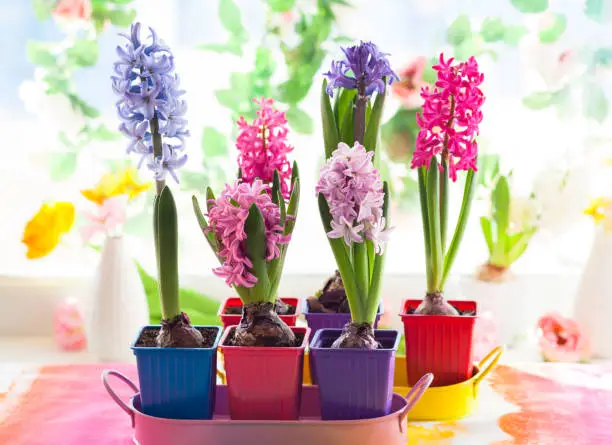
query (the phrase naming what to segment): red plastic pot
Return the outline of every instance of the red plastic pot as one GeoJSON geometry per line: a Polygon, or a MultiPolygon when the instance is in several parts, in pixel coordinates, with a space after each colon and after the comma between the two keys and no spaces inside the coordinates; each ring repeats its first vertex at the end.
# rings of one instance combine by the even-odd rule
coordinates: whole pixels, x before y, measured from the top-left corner
{"type": "MultiPolygon", "coordinates": [[[[449,316],[408,314],[409,309],[416,309],[422,300],[405,300],[400,314],[404,326],[407,376],[409,386],[413,386],[424,374],[433,373],[434,379],[431,386],[445,386],[457,384],[471,378],[473,373],[473,354],[472,347],[474,326],[477,316],[449,316]]],[[[447,301],[460,311],[473,311],[478,315],[476,301],[447,301]]]]}
{"type": "Polygon", "coordinates": [[[226,344],[236,327],[232,326],[225,330],[219,347],[224,357],[224,364],[228,389],[229,409],[231,418],[235,420],[297,420],[299,416],[299,410],[301,402],[304,351],[309,340],[310,330],[306,328],[290,327],[296,335],[303,336],[299,347],[252,347],[230,346],[226,344]]]}
{"type": "MultiPolygon", "coordinates": [[[[226,308],[242,307],[243,304],[240,298],[236,297],[229,297],[224,300],[220,307],[217,315],[221,320],[224,328],[240,324],[241,314],[225,314],[226,308]]],[[[279,317],[289,326],[295,326],[297,319],[301,312],[300,298],[286,298],[284,297],[279,300],[295,308],[294,314],[288,315],[280,315],[279,317]]]]}

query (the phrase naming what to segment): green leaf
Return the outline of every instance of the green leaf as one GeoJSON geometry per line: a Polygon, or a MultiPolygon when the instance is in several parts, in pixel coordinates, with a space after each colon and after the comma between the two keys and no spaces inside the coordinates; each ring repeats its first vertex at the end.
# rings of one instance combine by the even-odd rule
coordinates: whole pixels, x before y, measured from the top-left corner
{"type": "Polygon", "coordinates": [[[156,212],[154,216],[157,222],[157,242],[159,250],[159,277],[162,312],[164,319],[170,319],[180,314],[179,293],[178,250],[178,232],[177,213],[175,201],[169,187],[165,186],[158,198],[156,212]]]}
{"type": "Polygon", "coordinates": [[[464,41],[472,36],[471,26],[469,17],[463,13],[457,17],[449,26],[446,33],[446,39],[448,43],[454,46],[460,45],[464,41]]]}
{"type": "Polygon", "coordinates": [[[275,70],[276,66],[271,50],[268,48],[263,46],[259,46],[256,51],[255,66],[255,70],[254,72],[257,78],[262,78],[269,79],[273,74],[275,70]]]}
{"type": "Polygon", "coordinates": [[[293,187],[292,191],[287,208],[287,214],[293,216],[293,218],[287,220],[285,226],[284,235],[292,234],[296,223],[298,211],[300,195],[300,181],[298,177],[293,183],[293,187]]]}
{"type": "Polygon", "coordinates": [[[379,129],[383,111],[387,89],[386,84],[382,94],[377,94],[369,119],[367,123],[364,138],[364,146],[368,152],[373,150],[376,154],[377,142],[379,135],[379,129]]]}
{"type": "Polygon", "coordinates": [[[82,133],[86,134],[90,140],[109,141],[113,141],[121,139],[121,135],[117,132],[112,131],[102,124],[101,124],[96,127],[92,127],[86,126],[83,128],[82,133]]]}
{"type": "Polygon", "coordinates": [[[523,103],[526,107],[534,110],[538,110],[550,107],[554,104],[556,100],[556,96],[554,92],[541,91],[543,92],[534,92],[523,98],[523,103]]]}
{"type": "Polygon", "coordinates": [[[109,10],[107,15],[109,20],[113,25],[121,28],[128,27],[133,23],[136,16],[136,10],[132,9],[128,10],[113,9],[115,10],[109,10]]]}
{"type": "Polygon", "coordinates": [[[432,293],[441,291],[440,284],[443,271],[443,255],[441,243],[441,230],[439,208],[439,172],[437,159],[434,155],[431,160],[431,163],[427,171],[427,203],[431,252],[431,258],[433,277],[433,283],[428,287],[427,292],[432,293]]]}
{"type": "Polygon", "coordinates": [[[213,127],[205,127],[203,132],[201,144],[202,144],[202,149],[205,157],[214,157],[223,156],[227,155],[228,151],[228,146],[227,141],[225,136],[213,127]]]}
{"type": "Polygon", "coordinates": [[[479,185],[487,187],[496,179],[499,173],[500,167],[500,156],[496,154],[490,154],[484,153],[478,155],[478,169],[479,173],[478,184],[479,185]]]}
{"type": "Polygon", "coordinates": [[[245,247],[246,253],[252,264],[251,272],[256,276],[258,281],[253,287],[249,289],[249,302],[268,301],[276,296],[270,296],[270,284],[268,276],[267,265],[265,258],[266,250],[265,223],[261,212],[256,204],[252,204],[249,210],[248,216],[245,222],[244,229],[246,236],[245,247]]]}
{"type": "Polygon", "coordinates": [[[57,58],[52,52],[50,45],[43,43],[32,41],[28,41],[26,45],[26,52],[28,60],[32,63],[40,66],[47,67],[56,66],[57,62],[57,58]]]}
{"type": "Polygon", "coordinates": [[[55,153],[49,154],[47,158],[49,175],[52,180],[57,182],[67,180],[75,173],[77,164],[77,154],[74,152],[65,152],[61,153],[55,153]]]}
{"type": "Polygon", "coordinates": [[[293,8],[295,4],[295,0],[266,0],[266,2],[270,8],[273,12],[285,12],[289,11],[293,8]]]}
{"type": "Polygon", "coordinates": [[[506,176],[500,176],[492,193],[492,214],[498,231],[498,235],[506,232],[509,226],[510,206],[510,192],[508,182],[506,176]]]}
{"type": "Polygon", "coordinates": [[[338,141],[339,137],[336,123],[329,96],[326,92],[327,80],[324,80],[322,84],[321,95],[321,112],[323,131],[325,158],[327,159],[331,156],[332,152],[337,149],[338,141]]]}
{"type": "Polygon", "coordinates": [[[246,34],[245,29],[241,21],[241,15],[240,10],[233,0],[220,0],[219,7],[219,18],[222,24],[227,31],[235,35],[242,36],[246,34]]]}
{"type": "Polygon", "coordinates": [[[342,123],[345,117],[346,113],[352,110],[353,103],[357,93],[356,90],[346,89],[340,89],[335,91],[336,99],[333,106],[333,110],[336,124],[339,125],[342,123]]]}
{"type": "Polygon", "coordinates": [[[314,121],[307,113],[300,109],[296,107],[291,107],[286,111],[286,116],[289,123],[293,130],[299,133],[306,134],[311,134],[314,130],[314,121]]]}
{"type": "Polygon", "coordinates": [[[46,20],[51,17],[51,14],[55,8],[58,0],[33,0],[33,7],[35,14],[38,19],[42,21],[46,20]]]}
{"type": "Polygon", "coordinates": [[[494,245],[491,221],[484,216],[480,218],[481,227],[483,235],[484,235],[488,250],[491,256],[493,252],[494,245]]]}
{"type": "Polygon", "coordinates": [[[487,17],[483,22],[481,30],[481,36],[485,42],[496,42],[504,40],[505,32],[506,29],[501,18],[499,17],[487,17]]]}
{"type": "Polygon", "coordinates": [[[583,105],[584,113],[587,118],[596,120],[597,122],[602,123],[607,118],[609,110],[609,105],[603,87],[594,82],[589,82],[584,86],[583,99],[583,105]]]}
{"type": "Polygon", "coordinates": [[[72,108],[76,111],[80,112],[85,116],[92,118],[96,118],[100,115],[99,111],[88,104],[82,99],[75,94],[67,94],[67,97],[71,103],[72,108]]]}
{"type": "Polygon", "coordinates": [[[349,146],[353,146],[355,141],[354,134],[354,113],[352,113],[352,109],[349,109],[344,115],[344,120],[343,118],[340,134],[340,141],[345,143],[349,145],[349,146]]]}
{"type": "Polygon", "coordinates": [[[231,89],[225,89],[221,90],[216,90],[215,95],[220,104],[229,109],[236,112],[240,112],[242,108],[241,107],[242,102],[241,98],[236,95],[231,89]]]}
{"type": "Polygon", "coordinates": [[[93,66],[97,62],[99,49],[98,42],[95,40],[81,39],[76,41],[72,47],[67,49],[66,54],[68,58],[73,60],[78,66],[93,66]]]}
{"type": "Polygon", "coordinates": [[[231,90],[233,94],[239,97],[247,97],[250,91],[252,83],[252,78],[250,74],[237,72],[232,72],[230,75],[230,82],[231,90]]]}
{"type": "Polygon", "coordinates": [[[565,32],[567,25],[567,20],[565,14],[555,13],[552,18],[552,24],[546,28],[539,31],[539,38],[540,42],[546,44],[550,44],[556,42],[561,36],[565,32]]]}
{"type": "Polygon", "coordinates": [[[518,45],[520,41],[527,33],[527,28],[521,25],[512,25],[506,27],[504,31],[503,41],[508,45],[514,46],[518,45]]]}
{"type": "Polygon", "coordinates": [[[549,6],[549,0],[511,0],[511,4],[522,13],[541,13],[547,10],[549,6]]]}
{"type": "Polygon", "coordinates": [[[197,46],[196,48],[202,50],[214,52],[219,53],[230,53],[235,55],[242,56],[242,46],[236,41],[220,44],[216,43],[202,44],[197,46]]]}
{"type": "Polygon", "coordinates": [[[311,83],[304,81],[297,77],[293,77],[278,86],[279,101],[289,104],[296,104],[303,100],[306,97],[311,86],[311,83]]]}
{"type": "Polygon", "coordinates": [[[585,0],[585,15],[589,18],[599,23],[607,23],[612,21],[612,5],[609,0],[585,0]]]}

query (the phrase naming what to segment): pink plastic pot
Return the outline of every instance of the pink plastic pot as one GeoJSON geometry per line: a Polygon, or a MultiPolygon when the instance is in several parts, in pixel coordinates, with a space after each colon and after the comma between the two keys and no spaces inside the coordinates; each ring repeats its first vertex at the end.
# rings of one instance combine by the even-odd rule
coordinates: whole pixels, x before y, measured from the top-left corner
{"type": "MultiPolygon", "coordinates": [[[[474,326],[477,316],[440,316],[407,314],[408,310],[417,308],[422,300],[406,300],[403,304],[402,311],[400,315],[404,326],[407,376],[409,386],[414,385],[423,374],[433,373],[435,377],[432,386],[446,386],[460,383],[472,377],[473,371],[473,354],[472,350],[474,326]]],[[[461,311],[477,311],[476,301],[447,301],[461,311]]]]}
{"type": "MultiPolygon", "coordinates": [[[[225,328],[239,324],[242,316],[238,314],[225,314],[226,308],[234,308],[243,306],[241,299],[237,297],[229,297],[222,302],[217,314],[225,328]]],[[[280,315],[279,317],[289,326],[295,326],[297,319],[301,312],[302,305],[299,298],[286,298],[284,297],[279,300],[295,308],[294,314],[288,315],[280,315]]]]}
{"type": "Polygon", "coordinates": [[[121,400],[110,386],[107,378],[112,375],[126,382],[134,391],[138,390],[132,382],[116,371],[104,371],[103,382],[110,396],[129,416],[134,429],[133,442],[142,445],[167,445],[171,444],[190,445],[214,445],[237,444],[260,445],[286,444],[297,445],[405,445],[407,441],[407,414],[431,383],[432,375],[424,376],[405,398],[397,394],[393,395],[392,412],[385,416],[372,419],[337,421],[321,421],[319,407],[318,386],[304,386],[299,420],[287,421],[238,421],[229,419],[229,407],[228,388],[221,385],[217,386],[215,417],[211,420],[180,420],[157,418],[143,414],[140,408],[140,398],[137,393],[127,404],[121,400]]]}
{"type": "Polygon", "coordinates": [[[232,326],[225,330],[219,347],[224,357],[224,364],[228,388],[229,409],[232,420],[294,420],[298,418],[301,398],[304,350],[309,340],[310,330],[306,328],[290,327],[296,335],[303,337],[299,347],[250,347],[230,346],[226,344],[236,327],[232,326]]]}

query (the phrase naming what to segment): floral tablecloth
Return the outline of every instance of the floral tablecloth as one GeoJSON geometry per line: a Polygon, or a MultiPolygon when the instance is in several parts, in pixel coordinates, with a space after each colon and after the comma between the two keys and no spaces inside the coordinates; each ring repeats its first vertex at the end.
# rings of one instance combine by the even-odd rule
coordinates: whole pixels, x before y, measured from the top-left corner
{"type": "MultiPolygon", "coordinates": [[[[434,422],[410,423],[406,440],[407,444],[443,444],[508,445],[512,444],[597,445],[612,444],[612,365],[570,365],[538,363],[518,365],[499,365],[482,387],[479,409],[469,418],[453,422],[434,422]]],[[[0,365],[0,445],[131,445],[131,427],[128,417],[108,397],[101,383],[100,376],[102,370],[111,367],[136,380],[136,373],[134,365],[63,365],[38,367],[14,365],[0,365]]],[[[125,398],[129,396],[129,389],[125,388],[125,398]]]]}

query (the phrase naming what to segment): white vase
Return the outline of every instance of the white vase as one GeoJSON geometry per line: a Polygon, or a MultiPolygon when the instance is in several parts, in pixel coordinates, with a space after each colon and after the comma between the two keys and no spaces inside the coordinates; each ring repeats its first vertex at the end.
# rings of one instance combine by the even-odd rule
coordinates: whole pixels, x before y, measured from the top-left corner
{"type": "Polygon", "coordinates": [[[587,332],[589,336],[593,355],[599,358],[612,359],[612,233],[599,228],[595,235],[591,251],[584,270],[575,300],[574,313],[575,318],[587,332]]]}
{"type": "Polygon", "coordinates": [[[141,326],[148,324],[149,318],[147,299],[136,265],[126,249],[124,240],[120,235],[106,238],[101,254],[100,263],[94,279],[94,283],[87,309],[86,322],[87,339],[90,352],[96,356],[99,361],[131,362],[135,361],[130,347],[141,326]]]}
{"type": "Polygon", "coordinates": [[[476,301],[479,314],[489,313],[497,327],[498,337],[502,344],[512,346],[535,330],[539,313],[528,305],[529,300],[528,287],[524,279],[519,276],[504,282],[483,282],[471,276],[461,278],[461,287],[464,297],[476,301]]]}

